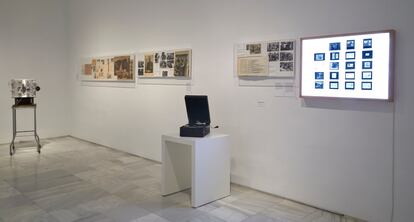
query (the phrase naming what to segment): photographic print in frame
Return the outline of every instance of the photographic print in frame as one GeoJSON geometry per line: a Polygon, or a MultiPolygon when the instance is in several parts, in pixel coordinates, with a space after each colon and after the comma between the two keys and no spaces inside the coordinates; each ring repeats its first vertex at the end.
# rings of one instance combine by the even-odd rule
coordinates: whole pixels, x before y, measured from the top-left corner
{"type": "Polygon", "coordinates": [[[179,77],[189,77],[190,75],[190,51],[176,51],[175,54],[175,61],[174,72],[174,76],[179,77]]]}
{"type": "Polygon", "coordinates": [[[87,58],[83,59],[82,71],[81,80],[84,81],[134,81],[135,79],[134,75],[135,61],[135,55],[122,55],[120,56],[113,56],[97,57],[87,58]]]}
{"type": "Polygon", "coordinates": [[[138,76],[143,76],[144,74],[144,70],[141,68],[139,68],[138,71],[138,76]]]}
{"type": "Polygon", "coordinates": [[[268,43],[267,44],[267,50],[268,52],[279,51],[279,48],[280,42],[270,42],[268,43]]]}
{"type": "Polygon", "coordinates": [[[133,70],[133,65],[129,56],[119,56],[113,58],[114,68],[114,75],[117,76],[117,79],[128,80],[133,80],[134,76],[133,70]]]}
{"type": "Polygon", "coordinates": [[[261,54],[261,44],[247,44],[246,49],[250,51],[250,54],[261,54]]]}
{"type": "Polygon", "coordinates": [[[144,61],[138,61],[138,68],[144,68],[144,61]]]}
{"type": "Polygon", "coordinates": [[[84,64],[83,69],[84,67],[83,72],[83,74],[86,75],[92,75],[92,64],[84,64]]]}
{"type": "Polygon", "coordinates": [[[281,44],[281,51],[290,51],[294,50],[294,41],[282,41],[281,44]]]}
{"type": "Polygon", "coordinates": [[[189,79],[191,76],[191,49],[176,49],[174,50],[168,50],[149,52],[138,54],[138,68],[141,68],[139,64],[143,64],[144,69],[141,71],[138,70],[138,77],[141,78],[166,79],[189,79]],[[143,72],[143,74],[139,73],[143,72]],[[158,62],[155,61],[158,60],[158,62]]]}
{"type": "MultiPolygon", "coordinates": [[[[294,77],[295,57],[295,40],[274,40],[272,41],[254,42],[235,44],[234,52],[236,75],[240,77],[259,77],[272,78],[283,77],[285,78],[294,77]]],[[[315,55],[315,59],[321,60],[325,59],[323,55],[315,55]]]]}
{"type": "Polygon", "coordinates": [[[144,76],[153,76],[154,74],[154,54],[148,54],[144,55],[144,76]]]}

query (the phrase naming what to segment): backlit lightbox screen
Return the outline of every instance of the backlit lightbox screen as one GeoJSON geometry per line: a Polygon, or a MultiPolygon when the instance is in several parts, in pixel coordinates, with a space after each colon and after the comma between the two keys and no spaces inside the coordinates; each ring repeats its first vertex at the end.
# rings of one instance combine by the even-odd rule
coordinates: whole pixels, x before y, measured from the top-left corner
{"type": "Polygon", "coordinates": [[[325,36],[305,38],[301,38],[301,77],[300,81],[301,85],[300,92],[301,97],[323,97],[346,98],[392,100],[393,68],[393,49],[395,32],[393,30],[367,33],[347,34],[331,36],[325,36]]]}

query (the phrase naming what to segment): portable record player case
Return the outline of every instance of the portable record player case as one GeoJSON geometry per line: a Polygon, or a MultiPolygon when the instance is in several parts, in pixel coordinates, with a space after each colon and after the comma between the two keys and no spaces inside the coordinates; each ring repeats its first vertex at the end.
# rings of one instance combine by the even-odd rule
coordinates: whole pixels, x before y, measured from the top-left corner
{"type": "Polygon", "coordinates": [[[186,107],[189,123],[185,125],[180,127],[180,136],[185,137],[204,137],[210,133],[210,118],[209,111],[208,100],[206,95],[186,95],[185,98],[186,107]]]}

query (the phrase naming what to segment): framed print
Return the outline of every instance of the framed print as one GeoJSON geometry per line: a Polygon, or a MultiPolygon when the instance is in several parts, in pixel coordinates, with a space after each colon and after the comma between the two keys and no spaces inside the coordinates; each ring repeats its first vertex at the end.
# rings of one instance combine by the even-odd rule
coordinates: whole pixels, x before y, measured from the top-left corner
{"type": "Polygon", "coordinates": [[[118,56],[107,56],[86,58],[82,59],[81,81],[105,81],[128,82],[135,81],[135,55],[120,55],[118,56]]]}

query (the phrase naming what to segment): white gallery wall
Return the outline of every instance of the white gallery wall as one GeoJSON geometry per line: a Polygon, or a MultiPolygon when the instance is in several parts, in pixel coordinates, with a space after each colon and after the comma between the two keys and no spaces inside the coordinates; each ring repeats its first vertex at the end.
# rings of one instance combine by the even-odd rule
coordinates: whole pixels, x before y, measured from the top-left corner
{"type": "MultiPolygon", "coordinates": [[[[39,134],[41,138],[68,135],[68,100],[68,68],[66,24],[66,11],[62,0],[38,0],[34,1],[24,0],[0,0],[0,124],[0,144],[10,142],[12,135],[12,112],[11,107],[14,102],[8,84],[11,79],[18,78],[25,78],[36,79],[42,89],[35,100],[38,104],[38,122],[39,134]]],[[[33,129],[33,110],[22,110],[17,113],[19,130],[33,129]]],[[[27,140],[33,138],[23,138],[27,140]]]]}
{"type": "MultiPolygon", "coordinates": [[[[212,125],[220,125],[220,132],[230,133],[232,142],[231,178],[233,182],[330,210],[372,221],[391,221],[393,204],[393,170],[395,170],[395,221],[407,221],[413,201],[413,146],[412,132],[413,120],[410,114],[414,113],[411,85],[414,81],[410,65],[413,46],[410,42],[414,34],[412,27],[414,3],[407,0],[389,1],[381,0],[351,1],[329,0],[306,1],[280,1],[276,0],[242,1],[161,0],[149,1],[123,0],[73,0],[68,3],[69,16],[71,97],[73,101],[71,113],[71,129],[72,135],[159,161],[161,149],[160,137],[162,133],[177,132],[179,126],[187,122],[183,98],[184,94],[205,94],[209,95],[212,125]],[[287,39],[296,39],[307,36],[376,30],[397,29],[396,62],[396,103],[376,101],[301,99],[297,97],[280,97],[275,87],[242,87],[233,73],[233,44],[242,42],[287,39]],[[79,69],[79,59],[83,57],[176,48],[191,47],[193,51],[193,80],[191,86],[137,84],[135,88],[105,87],[99,84],[84,85],[78,79],[79,69]],[[395,169],[392,163],[395,154],[395,169]]],[[[299,74],[299,62],[296,67],[296,82],[299,74]]]]}

